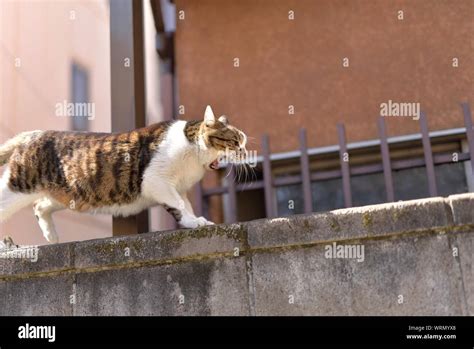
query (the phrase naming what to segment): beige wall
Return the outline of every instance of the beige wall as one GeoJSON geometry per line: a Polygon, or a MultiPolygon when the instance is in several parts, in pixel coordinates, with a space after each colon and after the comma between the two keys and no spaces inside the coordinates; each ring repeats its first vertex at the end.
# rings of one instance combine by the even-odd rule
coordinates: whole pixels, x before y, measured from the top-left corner
{"type": "MultiPolygon", "coordinates": [[[[95,119],[89,122],[89,130],[109,132],[111,127],[110,104],[110,71],[109,6],[106,0],[94,1],[0,1],[0,143],[21,131],[37,129],[68,130],[72,121],[67,117],[59,117],[55,115],[55,104],[64,100],[70,101],[71,89],[71,65],[74,60],[89,71],[89,101],[95,103],[95,119]],[[15,58],[21,59],[21,67],[15,67],[15,58]],[[75,15],[75,19],[70,19],[71,15],[75,15]]],[[[65,211],[54,214],[60,242],[111,236],[111,218],[107,216],[94,216],[65,211]]],[[[11,235],[16,243],[27,244],[46,244],[30,207],[26,208],[1,225],[0,236],[11,235]]]]}
{"type": "MultiPolygon", "coordinates": [[[[95,119],[88,122],[88,130],[93,131],[110,132],[111,126],[109,2],[107,0],[57,1],[0,1],[0,102],[0,143],[22,131],[37,129],[48,129],[65,130],[70,129],[72,120],[67,117],[59,117],[55,115],[55,105],[65,100],[70,101],[71,95],[71,67],[72,61],[87,69],[89,76],[89,101],[95,103],[95,119]],[[16,57],[21,60],[19,68],[15,66],[16,57]]],[[[147,103],[146,110],[148,124],[163,121],[160,81],[160,63],[155,47],[155,29],[149,1],[144,1],[145,63],[147,103]]],[[[60,242],[82,240],[110,236],[112,231],[112,220],[110,216],[81,214],[68,211],[62,211],[54,214],[60,242]]],[[[0,236],[11,235],[16,243],[27,244],[46,244],[42,236],[31,209],[27,207],[0,226],[0,236]]],[[[150,230],[166,229],[172,227],[167,213],[158,208],[153,208],[150,215],[150,230]]]]}

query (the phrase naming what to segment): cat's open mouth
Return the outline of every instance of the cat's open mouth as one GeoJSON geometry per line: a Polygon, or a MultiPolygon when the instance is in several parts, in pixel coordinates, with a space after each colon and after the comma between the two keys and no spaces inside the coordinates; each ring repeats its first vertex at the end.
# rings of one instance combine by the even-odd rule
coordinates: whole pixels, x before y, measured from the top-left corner
{"type": "Polygon", "coordinates": [[[215,159],[214,161],[209,164],[209,168],[213,170],[217,170],[219,167],[219,163],[218,159],[215,159]]]}

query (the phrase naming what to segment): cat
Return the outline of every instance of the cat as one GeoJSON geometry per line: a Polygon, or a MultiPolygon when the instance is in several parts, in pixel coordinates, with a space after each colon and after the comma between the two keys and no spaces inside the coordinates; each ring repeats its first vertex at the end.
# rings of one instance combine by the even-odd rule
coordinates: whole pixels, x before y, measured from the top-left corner
{"type": "Polygon", "coordinates": [[[0,146],[0,165],[8,164],[0,181],[0,222],[4,221],[20,209],[31,204],[43,234],[48,242],[55,244],[58,240],[51,213],[64,209],[69,209],[80,212],[103,213],[115,216],[129,216],[155,205],[162,205],[182,227],[191,228],[214,224],[203,217],[196,217],[186,194],[196,182],[201,180],[207,170],[218,170],[219,158],[228,153],[245,156],[247,139],[246,133],[230,125],[225,115],[216,119],[211,107],[207,105],[202,122],[178,120],[159,123],[125,133],[101,133],[62,131],[35,131],[23,132],[0,146]]]}

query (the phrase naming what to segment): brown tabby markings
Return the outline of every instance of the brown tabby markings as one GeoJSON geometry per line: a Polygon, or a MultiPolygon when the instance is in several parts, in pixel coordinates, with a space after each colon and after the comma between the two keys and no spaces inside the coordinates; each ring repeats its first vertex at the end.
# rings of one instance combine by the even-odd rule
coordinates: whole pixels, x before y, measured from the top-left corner
{"type": "Polygon", "coordinates": [[[180,222],[182,218],[182,214],[180,210],[175,208],[173,208],[167,205],[162,205],[165,210],[172,215],[177,222],[180,222]]]}
{"type": "Polygon", "coordinates": [[[185,126],[184,130],[187,140],[192,143],[196,141],[201,131],[201,129],[202,121],[188,121],[185,126]]]}
{"type": "Polygon", "coordinates": [[[206,127],[204,123],[200,121],[188,121],[184,129],[187,139],[191,142],[195,142],[199,134],[203,135],[207,144],[219,150],[224,150],[229,149],[238,150],[239,148],[239,144],[244,141],[242,133],[232,126],[224,124],[217,120],[212,127],[206,127]]]}
{"type": "Polygon", "coordinates": [[[207,145],[221,151],[230,150],[240,150],[240,143],[244,141],[244,137],[241,131],[234,127],[230,125],[224,124],[219,121],[215,121],[214,125],[205,127],[204,122],[201,127],[205,129],[205,130],[202,134],[207,145]]]}
{"type": "Polygon", "coordinates": [[[133,202],[140,194],[142,178],[145,170],[171,122],[163,122],[126,133],[114,134],[49,131],[45,131],[40,137],[25,145],[18,146],[9,161],[10,174],[9,187],[12,191],[27,193],[42,191],[46,191],[56,200],[68,207],[73,202],[76,207],[70,207],[80,211],[116,204],[125,204],[133,202]]]}
{"type": "Polygon", "coordinates": [[[216,121],[212,127],[208,127],[203,133],[204,123],[201,121],[187,121],[184,131],[189,142],[195,142],[199,134],[203,134],[208,145],[220,150],[231,149],[238,149],[239,145],[244,139],[243,135],[234,127],[229,125],[224,125],[221,121],[216,121]]]}

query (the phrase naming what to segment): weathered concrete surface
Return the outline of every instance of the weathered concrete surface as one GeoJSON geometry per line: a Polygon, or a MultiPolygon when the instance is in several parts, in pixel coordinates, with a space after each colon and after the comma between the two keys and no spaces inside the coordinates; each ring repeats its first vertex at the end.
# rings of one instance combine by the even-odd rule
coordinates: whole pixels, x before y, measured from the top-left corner
{"type": "Polygon", "coordinates": [[[364,241],[366,258],[363,263],[352,260],[337,260],[326,259],[323,244],[309,248],[285,252],[277,255],[269,253],[256,254],[253,261],[257,315],[375,315],[443,315],[466,314],[461,297],[461,288],[460,275],[456,267],[456,260],[452,257],[446,236],[442,235],[435,237],[407,237],[382,241],[364,241]],[[288,303],[293,294],[294,304],[288,303]],[[403,296],[403,302],[399,304],[399,296],[403,296]]]}
{"type": "Polygon", "coordinates": [[[474,195],[470,194],[463,194],[461,195],[454,195],[448,198],[448,202],[452,209],[454,222],[457,224],[471,224],[474,220],[474,195]]]}
{"type": "Polygon", "coordinates": [[[29,278],[18,279],[10,282],[0,282],[0,313],[2,316],[7,315],[27,315],[48,316],[52,315],[61,316],[72,315],[73,308],[70,302],[70,296],[72,293],[73,274],[57,275],[49,277],[29,278]]]}
{"type": "MultiPolygon", "coordinates": [[[[267,247],[318,242],[364,238],[413,231],[420,229],[448,226],[453,222],[448,202],[442,198],[433,198],[418,200],[392,203],[336,210],[319,214],[294,216],[290,218],[277,218],[269,220],[261,220],[248,223],[248,229],[252,232],[249,236],[249,243],[251,247],[267,247]]],[[[460,213],[467,204],[474,205],[471,201],[463,200],[459,208],[460,213]]]]}
{"type": "Polygon", "coordinates": [[[324,213],[255,221],[239,224],[215,226],[192,230],[179,230],[39,247],[39,257],[37,263],[15,259],[0,259],[0,315],[474,315],[474,193],[445,197],[340,210],[324,213]],[[355,258],[328,258],[327,252],[334,243],[338,246],[361,246],[365,253],[355,258]]]}
{"type": "Polygon", "coordinates": [[[457,266],[462,277],[462,294],[464,295],[468,314],[470,315],[474,315],[474,254],[474,234],[464,233],[460,234],[456,234],[452,239],[451,245],[459,249],[459,257],[455,257],[458,263],[457,266]]]}
{"type": "Polygon", "coordinates": [[[74,314],[79,315],[216,315],[245,315],[249,313],[247,284],[245,274],[245,259],[241,257],[232,259],[223,258],[189,263],[165,265],[132,269],[112,270],[89,273],[81,273],[77,275],[76,281],[79,286],[77,292],[77,303],[74,314]],[[234,301],[228,303],[229,298],[234,301]]]}

